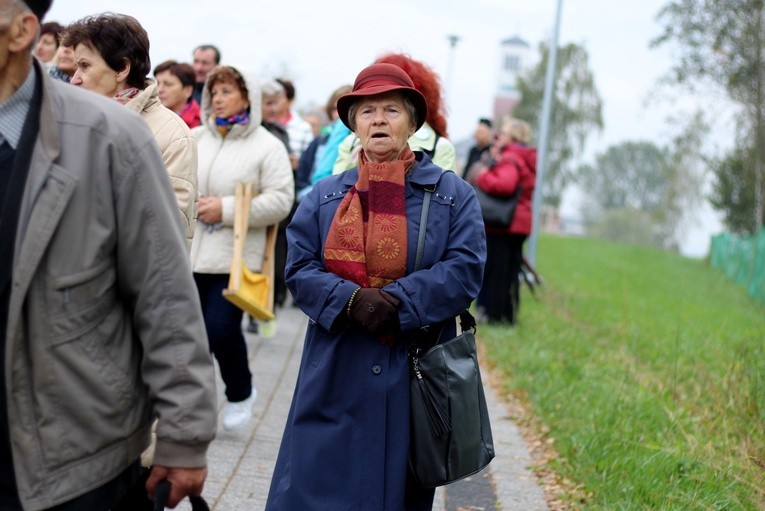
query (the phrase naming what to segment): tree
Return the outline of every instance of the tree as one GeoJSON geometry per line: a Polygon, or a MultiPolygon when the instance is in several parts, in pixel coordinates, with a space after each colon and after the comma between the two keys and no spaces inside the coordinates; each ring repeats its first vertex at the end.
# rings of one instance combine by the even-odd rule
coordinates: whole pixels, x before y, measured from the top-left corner
{"type": "Polygon", "coordinates": [[[667,203],[668,213],[673,214],[672,221],[665,224],[675,232],[678,228],[682,228],[685,220],[693,222],[703,201],[707,198],[704,194],[705,186],[709,173],[710,161],[704,152],[707,146],[705,142],[710,128],[702,111],[698,111],[692,114],[673,118],[673,125],[683,127],[682,131],[672,139],[669,146],[672,187],[667,195],[667,203]]]}
{"type": "Polygon", "coordinates": [[[583,165],[578,171],[577,180],[584,196],[582,212],[591,234],[599,235],[618,240],[636,242],[670,248],[677,247],[676,234],[685,213],[693,208],[702,197],[703,176],[699,171],[698,141],[704,134],[706,127],[697,115],[681,134],[674,138],[671,145],[665,149],[650,142],[627,141],[610,147],[604,152],[596,156],[594,165],[583,165]],[[624,232],[632,229],[640,234],[624,232]]]}
{"type": "MultiPolygon", "coordinates": [[[[572,166],[583,150],[587,137],[595,130],[601,131],[603,127],[602,112],[602,100],[596,88],[593,73],[589,67],[587,51],[581,46],[571,43],[558,50],[546,164],[543,187],[543,203],[555,209],[559,208],[563,192],[570,181],[573,173],[572,166]]],[[[549,55],[548,46],[544,42],[540,46],[541,59],[538,65],[519,77],[518,86],[521,97],[520,101],[513,110],[513,115],[537,126],[541,114],[546,71],[549,55]]]]}
{"type": "Polygon", "coordinates": [[[745,165],[752,164],[754,200],[749,230],[758,231],[762,224],[765,205],[765,3],[761,0],[672,0],[659,11],[657,18],[664,23],[663,33],[650,44],[657,46],[671,42],[677,43],[680,55],[668,78],[670,82],[694,89],[697,84],[711,83],[721,88],[730,99],[741,106],[739,147],[754,148],[753,159],[744,158],[738,162],[727,161],[727,170],[746,172],[745,165]]]}
{"type": "Polygon", "coordinates": [[[729,231],[740,234],[746,234],[751,233],[751,220],[754,209],[755,198],[754,187],[755,176],[752,161],[755,157],[753,149],[742,151],[738,149],[734,149],[713,165],[716,178],[713,185],[710,201],[713,207],[724,213],[723,223],[729,231]]]}
{"type": "Polygon", "coordinates": [[[586,217],[591,219],[605,211],[629,207],[650,212],[659,209],[663,204],[665,191],[670,183],[668,166],[669,156],[666,150],[660,148],[651,142],[638,142],[628,141],[610,147],[595,157],[595,166],[585,165],[579,168],[577,179],[587,199],[585,207],[586,217]]]}
{"type": "Polygon", "coordinates": [[[596,156],[594,165],[583,165],[577,173],[577,181],[585,198],[583,202],[582,213],[587,224],[600,230],[602,226],[597,223],[603,219],[609,220],[609,224],[613,224],[616,219],[626,227],[625,218],[630,211],[643,213],[639,223],[644,226],[649,220],[654,234],[652,238],[660,242],[668,237],[662,234],[667,231],[665,224],[669,218],[677,217],[672,212],[667,210],[672,182],[669,152],[650,142],[635,142],[630,141],[609,147],[605,152],[596,156]]]}

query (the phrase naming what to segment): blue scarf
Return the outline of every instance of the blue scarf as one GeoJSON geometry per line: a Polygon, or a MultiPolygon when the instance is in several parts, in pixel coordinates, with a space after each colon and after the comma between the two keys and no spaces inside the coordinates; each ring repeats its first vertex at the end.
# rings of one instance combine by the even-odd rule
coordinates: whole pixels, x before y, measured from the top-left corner
{"type": "Polygon", "coordinates": [[[247,125],[250,121],[250,113],[248,108],[235,115],[225,118],[216,116],[215,122],[221,135],[225,136],[234,125],[247,125]]]}

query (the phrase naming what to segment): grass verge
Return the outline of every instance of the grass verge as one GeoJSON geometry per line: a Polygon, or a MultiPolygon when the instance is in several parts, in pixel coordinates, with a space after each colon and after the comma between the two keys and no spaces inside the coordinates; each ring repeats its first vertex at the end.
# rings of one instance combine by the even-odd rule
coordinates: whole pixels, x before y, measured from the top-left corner
{"type": "Polygon", "coordinates": [[[498,325],[480,325],[478,335],[491,365],[500,370],[506,390],[522,398],[543,424],[559,455],[550,464],[562,478],[574,481],[583,491],[568,496],[570,507],[592,510],[765,510],[765,427],[765,310],[747,297],[745,291],[702,262],[660,251],[588,239],[542,236],[539,241],[538,270],[545,282],[536,300],[524,289],[519,325],[514,328],[498,325]]]}

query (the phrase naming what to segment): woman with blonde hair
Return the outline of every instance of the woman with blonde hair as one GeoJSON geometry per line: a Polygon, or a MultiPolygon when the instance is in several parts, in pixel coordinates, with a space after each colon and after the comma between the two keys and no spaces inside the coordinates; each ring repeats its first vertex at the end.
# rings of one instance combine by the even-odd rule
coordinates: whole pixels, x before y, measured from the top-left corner
{"type": "Polygon", "coordinates": [[[520,303],[519,280],[523,258],[523,245],[532,228],[532,203],[536,173],[536,148],[529,146],[532,132],[528,123],[518,119],[510,118],[504,120],[491,150],[491,156],[484,161],[484,165],[475,176],[475,186],[491,195],[508,196],[518,193],[516,208],[510,226],[485,225],[487,242],[487,259],[482,288],[478,300],[478,305],[489,321],[496,322],[505,321],[513,325],[517,322],[520,303]]]}

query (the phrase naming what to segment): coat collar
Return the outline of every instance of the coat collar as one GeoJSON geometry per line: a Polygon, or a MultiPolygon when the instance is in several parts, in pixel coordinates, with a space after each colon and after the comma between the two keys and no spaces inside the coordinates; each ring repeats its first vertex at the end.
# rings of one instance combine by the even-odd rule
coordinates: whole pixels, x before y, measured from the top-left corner
{"type": "MultiPolygon", "coordinates": [[[[443,169],[433,163],[428,155],[421,151],[414,151],[415,157],[415,167],[407,181],[413,185],[422,188],[436,185],[440,179],[443,169]]],[[[358,178],[358,167],[355,167],[341,174],[341,183],[349,187],[353,186],[356,182],[358,178]]]]}
{"type": "Polygon", "coordinates": [[[159,103],[157,84],[157,82],[150,79],[146,79],[145,84],[145,88],[139,92],[136,96],[127,103],[126,106],[137,113],[140,114],[150,106],[159,103]]]}

